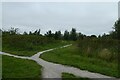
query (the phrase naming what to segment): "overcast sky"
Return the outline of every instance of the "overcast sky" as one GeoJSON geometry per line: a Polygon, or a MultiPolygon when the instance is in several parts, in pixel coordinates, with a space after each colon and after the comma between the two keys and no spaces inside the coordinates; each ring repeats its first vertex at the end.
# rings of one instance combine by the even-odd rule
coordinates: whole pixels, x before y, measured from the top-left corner
{"type": "Polygon", "coordinates": [[[29,31],[34,31],[37,29],[41,29],[41,33],[45,34],[44,33],[49,30],[55,31],[57,30],[61,30],[62,32],[66,30],[70,31],[72,27],[73,28],[76,28],[78,32],[82,32],[82,33],[87,35],[96,34],[96,35],[100,34],[107,33],[112,30],[113,25],[116,20],[117,20],[118,16],[118,3],[116,2],[102,2],[104,3],[96,2],[76,2],[78,3],[70,2],[72,3],[66,2],[57,2],[59,3],[51,2],[45,2],[47,3],[41,2],[6,2],[2,3],[3,20],[2,21],[3,29],[10,29],[10,27],[20,28],[20,32],[29,31]]]}

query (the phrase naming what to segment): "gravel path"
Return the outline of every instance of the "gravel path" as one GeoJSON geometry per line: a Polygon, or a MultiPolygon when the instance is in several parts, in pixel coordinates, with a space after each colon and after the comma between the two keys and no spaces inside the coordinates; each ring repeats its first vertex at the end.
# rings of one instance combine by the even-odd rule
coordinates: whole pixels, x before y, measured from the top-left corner
{"type": "MultiPolygon", "coordinates": [[[[39,52],[36,54],[30,57],[26,57],[14,55],[2,52],[0,52],[0,54],[10,56],[17,57],[15,58],[27,59],[36,61],[37,63],[43,67],[42,72],[42,78],[61,78],[61,76],[63,72],[75,74],[73,75],[81,77],[94,78],[94,79],[97,78],[104,78],[106,80],[106,78],[112,80],[117,80],[113,77],[111,77],[97,73],[90,72],[86,70],[81,70],[77,68],[66,66],[60,64],[56,64],[51,62],[48,62],[40,58],[39,58],[42,53],[43,55],[43,53],[57,49],[60,49],[58,48],[55,48],[47,50],[40,52],[39,52]]],[[[72,46],[70,45],[72,44],[61,47],[59,48],[64,48],[70,46],[72,46]]]]}

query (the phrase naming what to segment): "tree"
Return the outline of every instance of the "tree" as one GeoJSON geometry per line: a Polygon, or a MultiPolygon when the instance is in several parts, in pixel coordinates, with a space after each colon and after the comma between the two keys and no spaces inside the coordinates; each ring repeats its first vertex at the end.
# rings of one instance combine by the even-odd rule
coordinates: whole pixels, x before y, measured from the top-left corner
{"type": "Polygon", "coordinates": [[[101,38],[101,35],[98,35],[98,38],[101,38]]]}
{"type": "Polygon", "coordinates": [[[40,28],[37,32],[37,35],[40,35],[40,28]]]}
{"type": "Polygon", "coordinates": [[[103,39],[106,39],[106,35],[108,34],[104,33],[102,36],[103,39]]]}
{"type": "Polygon", "coordinates": [[[1,35],[10,35],[10,32],[8,31],[3,31],[3,29],[1,35]]]}
{"type": "Polygon", "coordinates": [[[91,35],[91,38],[97,38],[97,36],[95,35],[91,35]]]}
{"type": "Polygon", "coordinates": [[[23,35],[28,35],[28,33],[26,32],[24,32],[23,35]]]}
{"type": "Polygon", "coordinates": [[[44,35],[48,37],[53,37],[54,34],[53,34],[51,30],[50,30],[44,35]]]}
{"type": "Polygon", "coordinates": [[[13,35],[18,34],[18,30],[20,29],[16,28],[12,28],[11,26],[11,29],[9,31],[11,35],[13,35]]]}
{"type": "Polygon", "coordinates": [[[58,31],[58,39],[61,39],[62,37],[61,31],[58,31]]]}
{"type": "Polygon", "coordinates": [[[56,40],[60,40],[62,37],[61,31],[56,31],[54,35],[54,37],[56,40]]]}
{"type": "Polygon", "coordinates": [[[2,35],[2,30],[0,28],[0,39],[2,35]]]}
{"type": "Polygon", "coordinates": [[[41,35],[40,32],[40,28],[39,30],[35,30],[34,33],[31,34],[35,35],[41,35]]]}
{"type": "Polygon", "coordinates": [[[114,35],[115,34],[117,39],[120,40],[120,18],[115,22],[114,27],[115,31],[114,35]]]}
{"type": "Polygon", "coordinates": [[[36,29],[33,34],[36,35],[38,34],[36,29]]]}
{"type": "Polygon", "coordinates": [[[83,35],[83,34],[79,32],[78,35],[78,39],[84,39],[85,35],[83,35]]]}
{"type": "Polygon", "coordinates": [[[32,33],[33,32],[29,31],[29,35],[32,35],[32,33]]]}
{"type": "Polygon", "coordinates": [[[69,33],[67,30],[64,32],[64,36],[63,36],[65,40],[69,40],[69,36],[70,38],[69,33]]]}
{"type": "Polygon", "coordinates": [[[57,40],[59,36],[58,37],[58,32],[56,31],[54,35],[54,38],[57,40]]]}
{"type": "Polygon", "coordinates": [[[74,29],[73,27],[70,33],[70,39],[74,41],[77,40],[77,35],[75,27],[74,29]]]}

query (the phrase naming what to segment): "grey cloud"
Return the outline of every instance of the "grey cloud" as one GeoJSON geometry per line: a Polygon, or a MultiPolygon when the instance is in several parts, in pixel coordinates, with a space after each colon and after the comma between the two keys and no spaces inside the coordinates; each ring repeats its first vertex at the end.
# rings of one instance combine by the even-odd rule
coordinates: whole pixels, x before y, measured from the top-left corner
{"type": "Polygon", "coordinates": [[[27,31],[34,30],[39,28],[43,31],[41,32],[44,33],[48,30],[51,29],[54,31],[58,30],[65,31],[66,29],[70,30],[73,27],[77,29],[77,31],[83,32],[84,33],[88,35],[91,34],[96,34],[96,35],[111,31],[114,23],[117,18],[118,12],[118,10],[117,3],[109,3],[111,2],[103,3],[93,3],[95,2],[88,3],[90,2],[82,3],[63,3],[65,2],[58,3],[50,2],[52,3],[46,2],[48,3],[36,2],[17,2],[10,2],[6,3],[3,3],[2,8],[3,6],[3,28],[7,29],[11,27],[10,25],[20,28],[21,32],[26,30],[27,31]]]}

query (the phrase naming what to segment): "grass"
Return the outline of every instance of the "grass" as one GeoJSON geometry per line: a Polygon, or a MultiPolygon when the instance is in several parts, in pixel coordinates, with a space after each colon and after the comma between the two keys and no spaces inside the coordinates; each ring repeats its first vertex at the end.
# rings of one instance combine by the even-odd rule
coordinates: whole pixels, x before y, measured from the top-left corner
{"type": "Polygon", "coordinates": [[[75,75],[68,73],[62,73],[62,78],[77,78],[75,75]]]}
{"type": "Polygon", "coordinates": [[[76,45],[78,46],[80,54],[90,57],[95,57],[100,58],[107,61],[113,61],[117,60],[118,52],[118,44],[119,40],[111,39],[84,39],[82,40],[78,40],[76,45]]]}
{"type": "Polygon", "coordinates": [[[13,58],[15,57],[2,56],[2,62],[3,60],[2,65],[2,78],[6,80],[7,79],[12,79],[17,78],[17,79],[21,78],[25,79],[29,78],[30,79],[36,78],[34,79],[40,79],[41,77],[41,69],[42,67],[38,65],[37,64],[36,62],[29,60],[21,59],[13,58]]]}
{"type": "Polygon", "coordinates": [[[2,76],[2,55],[0,55],[0,79],[2,76]]]}
{"type": "MultiPolygon", "coordinates": [[[[118,75],[117,64],[116,59],[117,45],[116,45],[118,41],[114,40],[90,39],[84,39],[77,42],[77,46],[75,45],[72,46],[67,48],[59,49],[53,50],[55,51],[47,52],[46,54],[42,54],[42,58],[48,61],[52,61],[53,62],[62,64],[67,65],[78,67],[78,68],[87,70],[100,73],[111,76],[119,77],[118,75]]],[[[6,52],[17,55],[24,56],[31,56],[37,53],[37,52],[52,48],[59,47],[68,44],[72,43],[68,41],[56,40],[55,39],[42,36],[30,35],[13,35],[9,36],[5,35],[2,39],[3,43],[2,47],[4,52],[6,52]]],[[[15,66],[17,64],[16,62],[15,66]]]]}
{"type": "MultiPolygon", "coordinates": [[[[3,36],[2,41],[3,39],[2,47],[2,51],[5,52],[10,53],[15,55],[24,56],[31,56],[35,54],[40,51],[46,50],[47,49],[59,47],[67,44],[70,44],[71,42],[59,40],[54,40],[54,39],[41,36],[29,35],[31,36],[21,35],[13,35],[9,36],[3,36]]],[[[41,72],[41,66],[37,65],[34,61],[23,60],[14,58],[13,57],[3,56],[3,67],[2,65],[3,69],[3,79],[8,80],[8,79],[13,80],[14,78],[18,80],[18,79],[21,80],[21,78],[25,80],[29,78],[30,80],[32,80],[30,79],[35,80],[39,78],[40,80],[41,76],[40,78],[41,72]]]]}
{"type": "Polygon", "coordinates": [[[62,80],[91,80],[87,78],[76,77],[75,75],[68,73],[62,73],[62,80]]]}
{"type": "Polygon", "coordinates": [[[15,36],[12,36],[13,39],[12,40],[9,36],[7,37],[8,36],[3,37],[3,42],[2,51],[5,52],[21,56],[31,56],[37,53],[37,52],[52,48],[53,48],[65,45],[70,43],[71,42],[57,40],[53,40],[53,41],[50,39],[43,38],[38,36],[33,36],[35,35],[31,36],[26,36],[19,35],[15,36]],[[37,41],[38,43],[38,44],[36,43],[37,41]],[[35,38],[37,39],[34,39],[35,38]],[[34,40],[31,40],[32,39],[34,40]]]}
{"type": "Polygon", "coordinates": [[[47,52],[41,55],[41,58],[47,61],[48,61],[61,64],[66,65],[73,66],[84,70],[88,70],[92,72],[96,72],[106,75],[110,76],[119,77],[117,67],[117,62],[113,61],[108,62],[108,61],[101,59],[101,58],[84,56],[79,52],[79,48],[77,47],[75,46],[77,45],[75,45],[65,48],[61,49],[57,49],[53,51],[47,52]]]}

